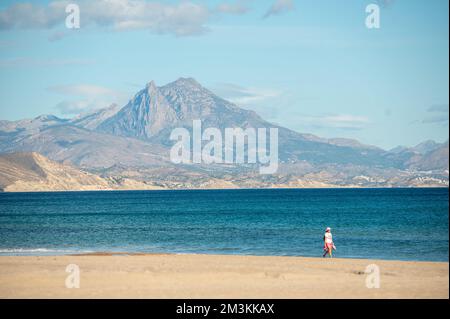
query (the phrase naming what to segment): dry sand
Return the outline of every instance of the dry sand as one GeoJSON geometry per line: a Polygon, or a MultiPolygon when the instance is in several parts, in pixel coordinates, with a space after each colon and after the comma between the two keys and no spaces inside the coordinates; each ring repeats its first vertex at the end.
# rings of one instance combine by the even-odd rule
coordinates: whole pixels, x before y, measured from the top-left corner
{"type": "Polygon", "coordinates": [[[371,260],[306,258],[298,257],[275,257],[200,255],[139,255],[113,254],[101,254],[80,256],[12,257],[0,257],[0,298],[449,298],[449,263],[385,261],[371,260]],[[64,286],[68,273],[64,272],[68,264],[77,264],[80,269],[80,288],[69,289],[64,286]],[[365,269],[370,264],[378,264],[380,271],[380,288],[367,289],[365,269]]]}

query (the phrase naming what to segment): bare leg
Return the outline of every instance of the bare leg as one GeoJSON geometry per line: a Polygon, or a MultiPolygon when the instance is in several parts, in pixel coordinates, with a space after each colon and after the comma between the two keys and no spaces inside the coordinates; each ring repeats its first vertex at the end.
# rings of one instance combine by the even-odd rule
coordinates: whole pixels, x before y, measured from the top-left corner
{"type": "Polygon", "coordinates": [[[328,253],[328,249],[329,250],[327,245],[325,244],[327,243],[324,243],[324,247],[325,251],[323,255],[324,259],[328,253]]]}

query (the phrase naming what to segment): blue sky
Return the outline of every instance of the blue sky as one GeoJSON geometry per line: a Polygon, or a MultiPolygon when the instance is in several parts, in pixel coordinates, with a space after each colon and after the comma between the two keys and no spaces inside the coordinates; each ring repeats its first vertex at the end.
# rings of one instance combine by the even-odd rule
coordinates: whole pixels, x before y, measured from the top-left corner
{"type": "Polygon", "coordinates": [[[148,82],[154,79],[159,86],[182,77],[193,77],[207,88],[245,108],[255,110],[266,119],[303,133],[311,133],[324,137],[348,137],[385,148],[401,145],[411,146],[430,138],[440,142],[448,140],[449,69],[448,60],[448,0],[426,0],[268,0],[166,1],[116,0],[90,1],[70,1],[80,5],[81,29],[68,29],[64,26],[66,1],[1,1],[0,9],[0,119],[14,120],[48,114],[66,117],[114,103],[123,104],[148,82]],[[369,29],[365,27],[366,6],[371,3],[380,4],[380,29],[369,29]]]}

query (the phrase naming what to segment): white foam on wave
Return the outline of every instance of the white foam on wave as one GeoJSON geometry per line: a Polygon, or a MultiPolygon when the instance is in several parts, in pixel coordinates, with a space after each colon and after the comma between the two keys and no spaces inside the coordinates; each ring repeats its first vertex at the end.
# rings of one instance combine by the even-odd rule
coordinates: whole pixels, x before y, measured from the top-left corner
{"type": "Polygon", "coordinates": [[[39,248],[29,248],[31,249],[23,248],[8,248],[4,249],[0,249],[0,254],[37,254],[41,253],[46,254],[61,254],[80,253],[91,253],[92,251],[67,250],[61,249],[39,248]]]}

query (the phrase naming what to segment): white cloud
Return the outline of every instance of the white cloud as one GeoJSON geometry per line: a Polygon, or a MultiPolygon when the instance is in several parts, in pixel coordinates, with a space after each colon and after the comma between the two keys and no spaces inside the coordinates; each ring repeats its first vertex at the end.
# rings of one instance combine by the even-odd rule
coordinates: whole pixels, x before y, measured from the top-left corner
{"type": "Polygon", "coordinates": [[[86,111],[89,110],[95,109],[108,106],[106,105],[108,104],[103,105],[99,105],[99,104],[84,100],[74,101],[68,101],[66,100],[59,103],[54,107],[63,115],[76,115],[86,111]]]}
{"type": "Polygon", "coordinates": [[[282,92],[274,89],[262,88],[256,88],[252,87],[248,88],[233,84],[227,83],[220,83],[211,89],[211,90],[221,97],[233,103],[240,105],[247,106],[253,104],[264,102],[270,99],[280,96],[282,92]]]}
{"type": "Polygon", "coordinates": [[[89,84],[77,84],[75,85],[54,86],[48,88],[48,91],[62,95],[69,99],[65,99],[57,104],[55,107],[62,115],[76,115],[107,107],[112,104],[124,105],[128,98],[128,94],[108,88],[89,84]]]}
{"type": "Polygon", "coordinates": [[[422,123],[427,124],[448,124],[449,120],[449,118],[448,114],[440,114],[442,115],[437,115],[428,117],[423,120],[422,123]]]}
{"type": "Polygon", "coordinates": [[[267,18],[273,15],[278,15],[282,13],[294,10],[294,1],[292,0],[275,0],[275,1],[269,9],[264,16],[264,18],[267,18]]]}
{"type": "MultiPolygon", "coordinates": [[[[227,83],[220,83],[210,88],[217,95],[227,100],[236,104],[255,111],[267,120],[278,123],[285,126],[296,127],[300,125],[306,127],[313,129],[321,129],[356,130],[361,130],[367,127],[370,123],[369,117],[349,114],[336,114],[310,115],[301,113],[299,108],[296,106],[299,100],[298,97],[294,99],[292,95],[289,91],[283,91],[271,88],[244,87],[239,85],[227,83]]],[[[315,97],[303,97],[302,101],[308,101],[315,100],[315,97]]]]}
{"type": "Polygon", "coordinates": [[[449,105],[447,104],[435,104],[437,105],[432,105],[432,106],[428,108],[428,112],[436,112],[449,113],[449,105]]]}
{"type": "MultiPolygon", "coordinates": [[[[76,2],[80,8],[80,14],[81,28],[92,26],[111,28],[115,30],[145,29],[158,34],[172,34],[178,36],[184,36],[200,34],[207,30],[206,24],[215,12],[205,5],[188,1],[182,1],[175,3],[139,0],[81,0],[76,2]]],[[[40,29],[49,29],[65,23],[66,16],[65,7],[71,1],[63,0],[54,0],[45,5],[33,4],[29,2],[13,4],[0,11],[0,30],[33,28],[40,29]]],[[[224,3],[218,5],[216,12],[224,14],[236,14],[245,13],[246,8],[241,1],[234,3],[224,3]]],[[[62,34],[52,37],[55,41],[62,34]]]]}
{"type": "Polygon", "coordinates": [[[24,67],[41,67],[60,66],[64,66],[77,65],[75,66],[88,65],[94,63],[94,61],[86,59],[75,59],[55,58],[45,59],[25,57],[21,57],[17,58],[5,59],[0,60],[0,67],[17,67],[15,66],[24,67]]]}
{"type": "Polygon", "coordinates": [[[248,1],[244,0],[240,0],[233,3],[227,3],[229,2],[219,4],[216,9],[218,12],[223,13],[229,14],[240,15],[247,13],[249,10],[247,3],[248,1]]]}
{"type": "Polygon", "coordinates": [[[368,118],[364,116],[359,116],[342,114],[340,115],[336,115],[326,116],[322,118],[322,121],[327,124],[333,127],[339,128],[356,129],[361,129],[365,127],[369,122],[368,118]]]}
{"type": "Polygon", "coordinates": [[[360,130],[365,128],[370,122],[368,118],[364,116],[360,116],[345,114],[332,114],[334,115],[314,116],[303,116],[299,117],[299,121],[307,124],[313,127],[320,128],[331,128],[347,130],[360,130]]]}
{"type": "Polygon", "coordinates": [[[449,121],[449,105],[447,104],[439,104],[435,105],[432,105],[432,106],[428,108],[427,112],[432,114],[423,119],[421,123],[428,124],[439,124],[448,125],[449,121]]]}
{"type": "Polygon", "coordinates": [[[16,28],[50,28],[65,21],[65,15],[66,17],[65,9],[66,1],[51,2],[46,6],[35,5],[29,2],[23,3],[16,3],[11,5],[0,11],[0,30],[16,28]]]}
{"type": "Polygon", "coordinates": [[[88,97],[92,97],[110,95],[117,95],[117,92],[111,89],[99,86],[86,84],[80,84],[76,85],[72,85],[58,86],[49,87],[48,90],[52,92],[66,95],[79,96],[88,97]]]}

